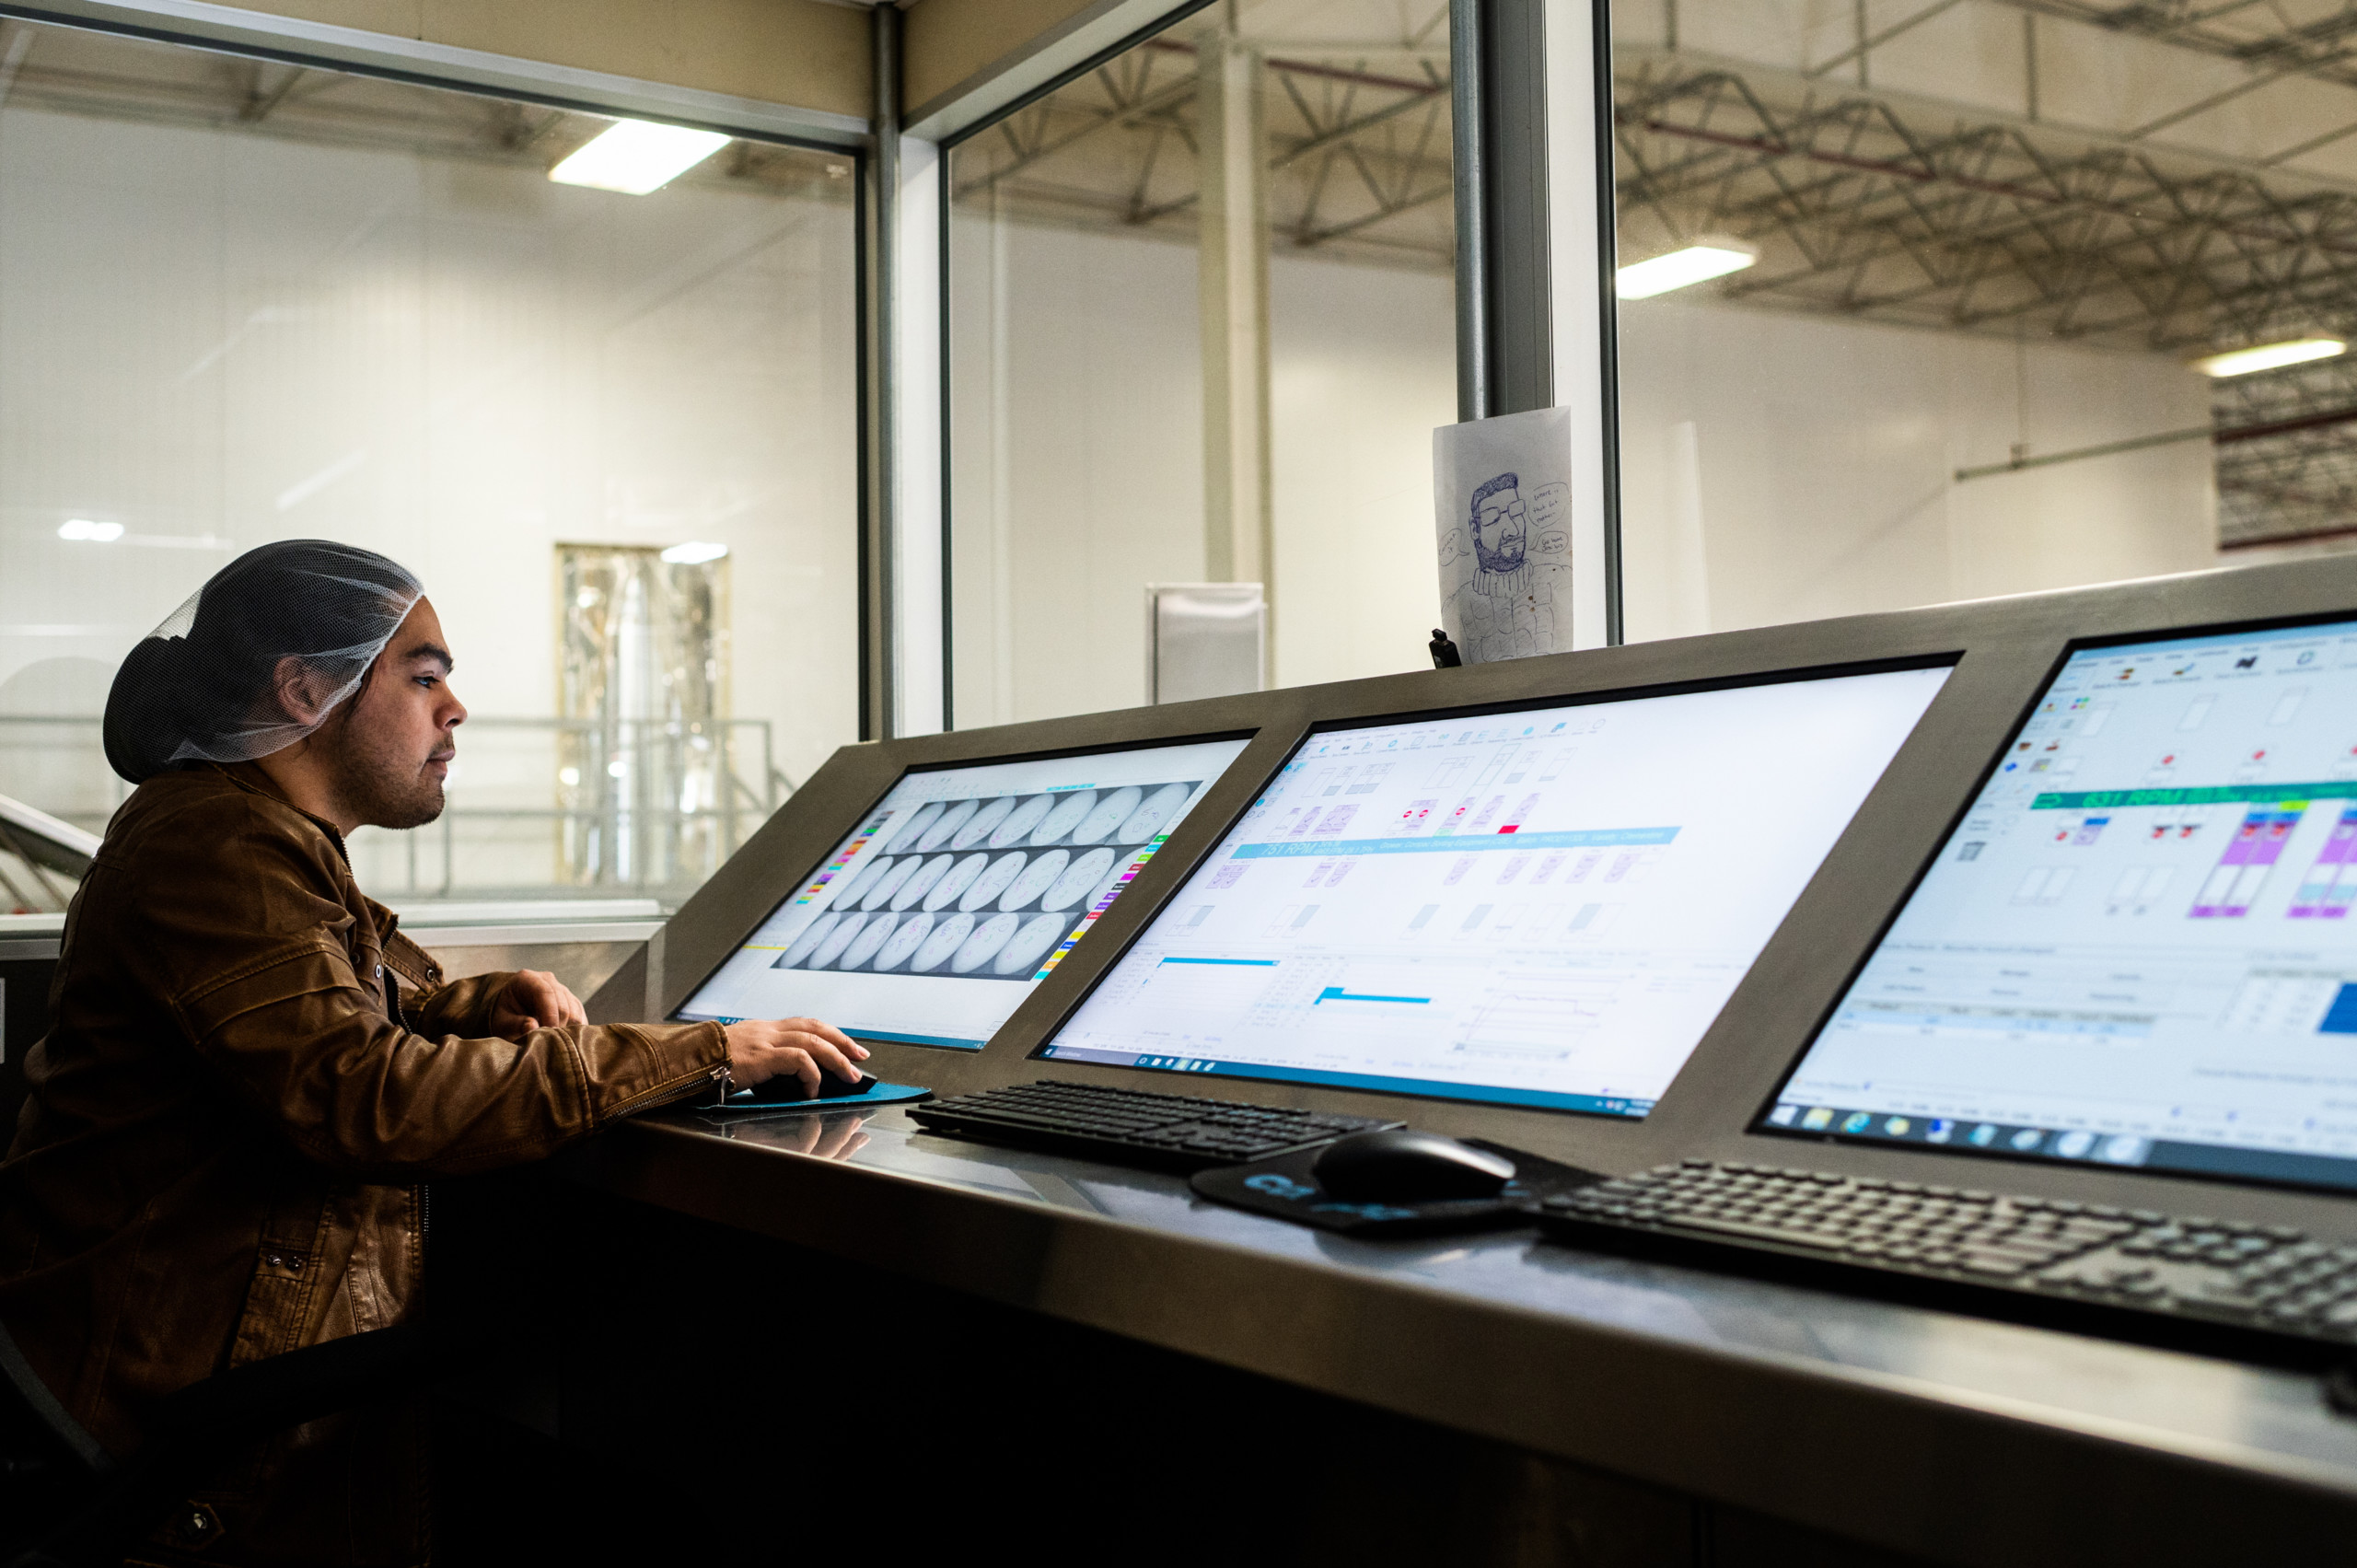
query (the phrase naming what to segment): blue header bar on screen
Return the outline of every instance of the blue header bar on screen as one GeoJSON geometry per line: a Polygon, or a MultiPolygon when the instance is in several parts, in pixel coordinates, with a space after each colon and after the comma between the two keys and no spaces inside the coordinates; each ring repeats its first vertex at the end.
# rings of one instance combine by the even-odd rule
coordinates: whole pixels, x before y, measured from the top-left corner
{"type": "Polygon", "coordinates": [[[1236,849],[1233,858],[1246,859],[1525,850],[1538,849],[1664,845],[1672,842],[1681,830],[1676,826],[1605,830],[1562,830],[1524,833],[1513,832],[1427,838],[1292,841],[1242,844],[1236,849]]]}

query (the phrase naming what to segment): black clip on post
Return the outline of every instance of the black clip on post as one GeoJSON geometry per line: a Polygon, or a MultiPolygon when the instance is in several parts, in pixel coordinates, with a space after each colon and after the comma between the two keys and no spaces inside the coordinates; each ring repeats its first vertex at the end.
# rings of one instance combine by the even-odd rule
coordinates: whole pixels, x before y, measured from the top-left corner
{"type": "Polygon", "coordinates": [[[1429,646],[1434,667],[1437,668],[1459,668],[1462,664],[1461,652],[1442,628],[1434,628],[1429,646]]]}

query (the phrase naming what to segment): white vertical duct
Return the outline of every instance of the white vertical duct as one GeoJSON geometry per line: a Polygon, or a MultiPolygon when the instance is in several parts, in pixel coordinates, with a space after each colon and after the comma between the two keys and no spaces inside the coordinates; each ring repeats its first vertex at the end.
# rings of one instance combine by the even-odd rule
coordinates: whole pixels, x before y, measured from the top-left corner
{"type": "Polygon", "coordinates": [[[900,146],[899,220],[893,287],[897,312],[893,387],[898,458],[894,510],[896,674],[896,735],[936,734],[946,726],[944,598],[948,582],[943,534],[942,331],[943,251],[942,155],[936,144],[901,137],[900,146]]]}
{"type": "Polygon", "coordinates": [[[1676,423],[1670,430],[1670,472],[1668,476],[1668,521],[1669,633],[1675,636],[1698,635],[1711,631],[1708,553],[1703,508],[1699,426],[1691,420],[1676,423]]]}
{"type": "Polygon", "coordinates": [[[1263,68],[1260,56],[1237,35],[1236,0],[1223,0],[1221,27],[1199,39],[1197,153],[1201,188],[1199,270],[1204,407],[1205,574],[1212,580],[1261,583],[1274,618],[1268,328],[1268,223],[1261,105],[1263,68]]]}

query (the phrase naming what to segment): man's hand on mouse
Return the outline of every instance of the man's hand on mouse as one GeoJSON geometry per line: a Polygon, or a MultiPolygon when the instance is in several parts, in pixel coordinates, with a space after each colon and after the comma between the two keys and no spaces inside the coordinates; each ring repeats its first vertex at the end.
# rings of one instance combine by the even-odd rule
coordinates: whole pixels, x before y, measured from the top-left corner
{"type": "Polygon", "coordinates": [[[526,970],[517,972],[493,1000],[491,1015],[492,1033],[514,1042],[539,1028],[586,1024],[586,1011],[578,998],[551,972],[526,970]]]}
{"type": "Polygon", "coordinates": [[[846,1082],[856,1082],[862,1074],[856,1063],[869,1057],[869,1051],[829,1025],[808,1017],[779,1020],[746,1020],[726,1027],[730,1074],[737,1089],[750,1088],[781,1075],[799,1076],[807,1094],[818,1095],[823,1073],[831,1073],[846,1082]]]}

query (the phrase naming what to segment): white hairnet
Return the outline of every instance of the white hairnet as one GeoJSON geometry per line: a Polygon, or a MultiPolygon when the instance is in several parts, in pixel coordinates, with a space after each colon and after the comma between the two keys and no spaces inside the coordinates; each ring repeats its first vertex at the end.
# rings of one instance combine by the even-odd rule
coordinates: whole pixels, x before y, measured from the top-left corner
{"type": "Polygon", "coordinates": [[[269,755],[313,732],[354,691],[424,592],[422,586],[403,566],[372,552],[324,540],[288,540],[256,548],[230,562],[129,653],[112,682],[102,728],[106,755],[116,772],[134,784],[190,761],[237,761],[269,755]]]}

